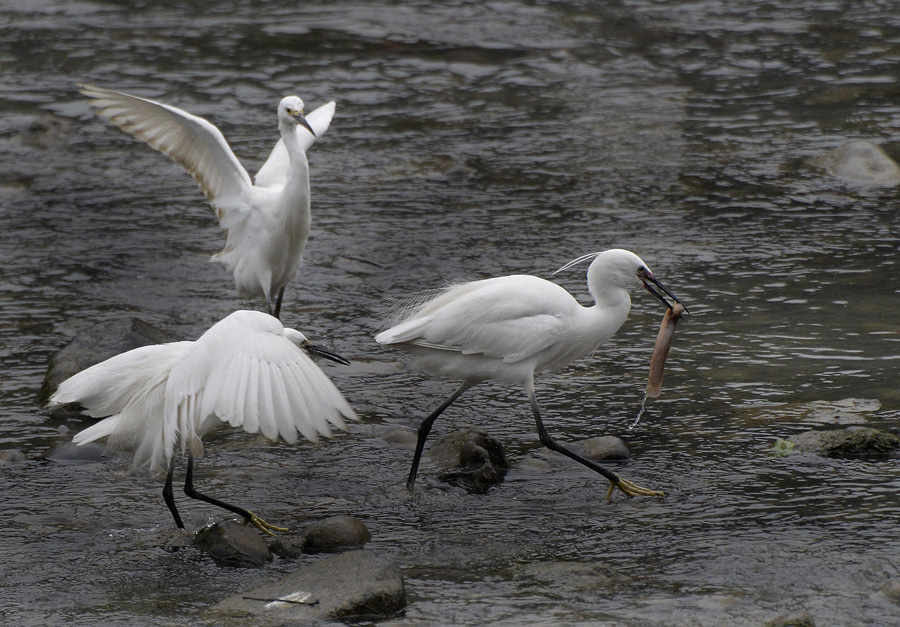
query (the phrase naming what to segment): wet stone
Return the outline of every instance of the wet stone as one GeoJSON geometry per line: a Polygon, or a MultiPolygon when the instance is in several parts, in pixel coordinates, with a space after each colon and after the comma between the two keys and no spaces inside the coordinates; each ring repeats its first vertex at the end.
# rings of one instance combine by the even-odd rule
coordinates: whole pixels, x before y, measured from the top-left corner
{"type": "Polygon", "coordinates": [[[283,535],[273,539],[270,543],[270,548],[273,553],[282,557],[296,557],[303,553],[335,552],[352,548],[358,548],[364,546],[371,538],[371,534],[363,522],[357,518],[345,515],[331,516],[311,524],[296,534],[283,535]]]}
{"type": "Polygon", "coordinates": [[[900,167],[887,154],[881,147],[868,141],[857,140],[838,147],[825,153],[820,157],[812,161],[813,165],[823,168],[835,177],[850,181],[875,185],[892,186],[900,184],[900,167]]]}
{"type": "Polygon", "coordinates": [[[826,430],[805,432],[791,438],[795,450],[802,452],[815,453],[832,457],[845,457],[871,459],[882,459],[895,453],[900,447],[900,439],[888,432],[868,427],[849,427],[842,430],[826,430]]]}
{"type": "Polygon", "coordinates": [[[226,599],[211,608],[218,625],[254,625],[263,626],[291,624],[330,619],[366,618],[373,619],[392,615],[404,607],[406,603],[404,581],[399,568],[391,562],[369,551],[359,550],[343,553],[325,558],[288,575],[278,582],[262,586],[226,599]]]}
{"type": "Polygon", "coordinates": [[[394,444],[414,449],[418,438],[417,432],[407,427],[399,427],[388,430],[379,436],[382,440],[390,444],[394,444]]]}
{"type": "MultiPolygon", "coordinates": [[[[85,369],[121,353],[143,346],[174,341],[176,338],[138,318],[128,317],[102,322],[87,328],[79,333],[62,349],[52,358],[40,391],[39,400],[42,405],[48,401],[50,396],[64,380],[85,369]]],[[[80,408],[76,403],[53,408],[51,414],[60,418],[80,413],[80,408]]]]}
{"type": "Polygon", "coordinates": [[[880,587],[880,592],[893,601],[900,603],[900,580],[891,580],[880,587]]]}
{"type": "Polygon", "coordinates": [[[600,436],[578,442],[571,445],[573,451],[593,461],[610,460],[625,460],[629,459],[630,455],[629,449],[623,440],[615,436],[600,436]]]}
{"type": "Polygon", "coordinates": [[[427,455],[435,461],[439,469],[438,477],[442,481],[464,489],[471,493],[484,493],[491,487],[501,483],[508,469],[502,444],[483,429],[475,427],[469,427],[452,432],[436,440],[427,455]]]}
{"type": "Polygon", "coordinates": [[[46,455],[47,459],[58,463],[69,464],[82,464],[97,463],[105,461],[106,454],[103,446],[95,443],[88,443],[81,445],[77,445],[72,442],[66,442],[56,447],[46,455]]]}
{"type": "Polygon", "coordinates": [[[766,623],[766,627],[815,627],[815,623],[812,617],[806,611],[797,611],[784,615],[780,616],[766,623]]]}
{"type": "Polygon", "coordinates": [[[26,461],[27,458],[25,454],[21,451],[13,449],[9,449],[0,451],[0,463],[20,463],[26,461]]]}
{"type": "Polygon", "coordinates": [[[194,542],[202,550],[208,554],[219,566],[241,568],[261,568],[272,559],[272,555],[265,541],[260,534],[254,527],[242,524],[232,520],[226,520],[204,527],[197,531],[194,542]]]}

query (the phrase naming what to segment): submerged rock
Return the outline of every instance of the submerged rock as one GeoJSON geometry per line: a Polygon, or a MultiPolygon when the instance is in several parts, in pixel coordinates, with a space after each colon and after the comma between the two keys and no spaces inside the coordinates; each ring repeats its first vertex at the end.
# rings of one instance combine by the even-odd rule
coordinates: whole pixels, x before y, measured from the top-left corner
{"type": "Polygon", "coordinates": [[[277,537],[270,542],[270,548],[274,554],[284,557],[296,557],[303,553],[334,552],[351,548],[358,548],[364,546],[371,538],[371,534],[363,522],[355,517],[344,515],[339,515],[326,518],[311,524],[296,534],[284,535],[277,537]]]}
{"type": "Polygon", "coordinates": [[[86,464],[104,462],[106,455],[104,447],[96,443],[88,443],[81,445],[77,445],[72,442],[65,442],[46,454],[47,459],[58,463],[67,464],[86,464]]]}
{"type": "Polygon", "coordinates": [[[780,616],[766,623],[766,627],[815,627],[815,623],[812,617],[806,611],[796,611],[788,614],[780,616]]]}
{"type": "Polygon", "coordinates": [[[627,446],[623,440],[615,436],[600,436],[574,443],[571,447],[575,452],[593,461],[612,460],[627,460],[630,456],[630,452],[627,446]]]}
{"type": "MultiPolygon", "coordinates": [[[[138,318],[129,317],[102,322],[89,327],[79,333],[62,349],[52,358],[39,394],[39,402],[43,405],[62,382],[82,370],[121,353],[146,345],[168,342],[176,340],[171,335],[138,318]]],[[[76,403],[55,408],[51,412],[58,417],[80,412],[80,408],[76,403]]]]}
{"type": "Polygon", "coordinates": [[[252,625],[263,626],[291,624],[328,619],[373,618],[388,616],[402,609],[406,603],[404,582],[399,568],[386,559],[364,550],[343,553],[323,559],[286,576],[278,582],[262,586],[226,599],[211,608],[218,624],[252,625]]]}
{"type": "Polygon", "coordinates": [[[438,439],[432,446],[427,455],[437,463],[439,470],[438,478],[442,481],[463,488],[472,493],[484,493],[492,486],[500,484],[508,469],[502,444],[483,429],[476,427],[468,427],[453,432],[438,439]]]}
{"type": "Polygon", "coordinates": [[[266,542],[254,527],[242,524],[232,520],[226,520],[201,528],[195,536],[195,543],[215,561],[219,566],[242,568],[261,568],[272,559],[272,555],[266,542]]]}
{"type": "Polygon", "coordinates": [[[878,459],[890,456],[900,448],[900,439],[892,434],[881,430],[865,427],[849,427],[842,430],[811,431],[799,434],[791,439],[795,450],[820,454],[833,457],[845,457],[878,459]]]}
{"type": "Polygon", "coordinates": [[[14,449],[0,450],[0,463],[18,463],[25,462],[27,459],[26,455],[21,451],[14,449]]]}
{"type": "Polygon", "coordinates": [[[845,180],[876,185],[893,186],[900,184],[900,166],[890,158],[882,148],[868,141],[857,140],[838,147],[825,153],[820,157],[812,161],[813,165],[824,169],[834,176],[845,180]]]}

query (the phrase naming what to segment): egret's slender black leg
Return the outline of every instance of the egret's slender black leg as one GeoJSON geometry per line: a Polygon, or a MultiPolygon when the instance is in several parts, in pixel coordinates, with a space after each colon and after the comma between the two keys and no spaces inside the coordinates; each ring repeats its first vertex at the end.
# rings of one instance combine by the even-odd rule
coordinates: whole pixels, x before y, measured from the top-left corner
{"type": "Polygon", "coordinates": [[[170,464],[163,490],[163,496],[164,500],[171,512],[178,528],[185,529],[184,525],[175,504],[173,494],[173,476],[175,461],[173,457],[170,464]]]}
{"type": "Polygon", "coordinates": [[[662,492],[655,491],[640,487],[622,478],[615,473],[594,462],[583,457],[554,441],[544,427],[534,392],[531,389],[528,393],[535,420],[540,441],[545,447],[564,455],[600,474],[610,481],[610,488],[606,497],[610,501],[615,488],[619,488],[627,497],[639,495],[648,496],[665,496],[662,492]]]}
{"type": "Polygon", "coordinates": [[[408,491],[412,492],[415,482],[420,461],[424,448],[425,442],[435,420],[464,392],[472,385],[468,383],[463,383],[446,401],[431,414],[423,420],[418,430],[418,437],[414,457],[406,485],[408,491]]]}
{"type": "Polygon", "coordinates": [[[285,287],[282,287],[279,291],[276,300],[276,304],[274,309],[274,313],[271,314],[276,318],[280,319],[280,311],[282,303],[285,287]]]}
{"type": "Polygon", "coordinates": [[[203,494],[197,491],[193,485],[193,456],[189,453],[184,487],[184,491],[187,496],[194,499],[203,501],[216,506],[230,511],[243,517],[245,524],[248,523],[252,524],[262,531],[270,535],[275,535],[270,532],[275,531],[287,532],[289,529],[274,526],[267,523],[251,512],[245,509],[225,502],[203,494]]]}

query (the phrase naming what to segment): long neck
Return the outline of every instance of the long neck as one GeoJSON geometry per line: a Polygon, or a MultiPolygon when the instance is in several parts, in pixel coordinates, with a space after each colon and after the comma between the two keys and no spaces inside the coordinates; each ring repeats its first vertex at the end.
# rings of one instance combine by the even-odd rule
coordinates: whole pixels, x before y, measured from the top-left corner
{"type": "Polygon", "coordinates": [[[309,181],[309,168],[306,155],[298,139],[295,126],[287,121],[282,121],[279,125],[282,138],[289,157],[289,170],[284,192],[292,195],[301,197],[305,199],[305,207],[308,211],[310,194],[309,181]]]}

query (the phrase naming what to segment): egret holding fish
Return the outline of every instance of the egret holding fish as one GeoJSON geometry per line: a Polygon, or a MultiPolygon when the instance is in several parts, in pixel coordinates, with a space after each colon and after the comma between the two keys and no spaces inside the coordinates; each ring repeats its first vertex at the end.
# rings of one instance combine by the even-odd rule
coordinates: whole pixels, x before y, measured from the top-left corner
{"type": "Polygon", "coordinates": [[[554,441],[544,427],[534,389],[534,375],[538,372],[558,370],[592,352],[615,333],[627,318],[631,306],[630,289],[641,285],[671,308],[663,293],[677,303],[678,299],[660,282],[637,255],[627,250],[613,249],[579,257],[558,270],[562,271],[582,262],[591,260],[587,273],[588,289],[595,302],[593,306],[584,307],[567,291],[557,284],[531,275],[514,275],[453,285],[401,315],[397,324],[375,336],[377,343],[398,347],[412,354],[416,368],[437,377],[461,381],[456,391],[421,423],[407,487],[412,492],[426,439],[435,420],[463,393],[478,383],[489,381],[523,386],[531,405],[540,441],[543,445],[580,463],[604,476],[610,483],[606,498],[610,500],[616,487],[629,497],[638,495],[659,496],[663,493],[638,486],[554,441]]]}

